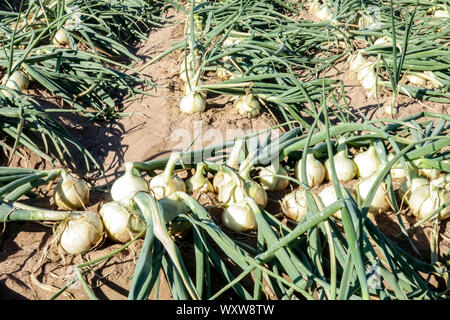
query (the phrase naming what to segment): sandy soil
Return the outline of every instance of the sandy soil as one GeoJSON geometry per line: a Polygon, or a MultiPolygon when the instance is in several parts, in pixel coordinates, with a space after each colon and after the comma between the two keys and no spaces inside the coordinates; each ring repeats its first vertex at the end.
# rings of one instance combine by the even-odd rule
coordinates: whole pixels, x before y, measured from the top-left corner
{"type": "MultiPolygon", "coordinates": [[[[142,72],[163,88],[149,92],[157,96],[146,96],[130,105],[126,111],[133,114],[108,125],[92,124],[81,131],[72,131],[104,167],[110,180],[121,173],[124,163],[128,161],[143,161],[168,155],[172,149],[187,147],[200,132],[204,141],[196,140],[193,149],[212,144],[217,136],[225,140],[245,133],[258,131],[278,124],[267,111],[254,119],[246,119],[238,115],[229,99],[221,97],[209,97],[207,111],[199,115],[188,115],[180,113],[178,105],[182,92],[179,68],[183,53],[175,52],[160,61],[145,68],[142,72]]],[[[60,288],[74,278],[73,265],[103,256],[121,247],[107,240],[94,251],[63,261],[55,250],[50,250],[43,263],[39,261],[52,239],[52,227],[37,223],[9,223],[0,237],[0,299],[48,299],[60,288]]],[[[91,285],[95,294],[101,299],[126,299],[131,283],[131,279],[143,240],[138,240],[126,249],[103,263],[87,274],[86,278],[91,285]]],[[[367,97],[354,75],[348,72],[346,63],[341,63],[335,76],[346,79],[348,101],[351,106],[358,109],[370,119],[387,117],[383,114],[383,104],[391,99],[388,94],[381,95],[381,108],[373,97],[367,97]]],[[[171,46],[174,40],[183,39],[183,22],[158,29],[151,33],[150,40],[137,48],[137,55],[142,58],[141,66],[171,46]]],[[[401,95],[399,113],[401,117],[425,110],[437,112],[448,112],[449,105],[430,103],[419,103],[401,95]]],[[[429,228],[415,231],[413,238],[425,259],[428,255],[429,246],[428,242],[429,228]]],[[[399,230],[395,214],[374,219],[388,234],[398,234],[399,230]]],[[[88,299],[84,291],[77,282],[56,299],[88,299]]],[[[97,210],[101,204],[109,200],[108,195],[100,191],[93,191],[89,209],[97,210]]],[[[44,167],[44,163],[32,156],[29,160],[16,162],[19,167],[44,167]]],[[[160,299],[171,299],[166,284],[162,283],[160,299]]],[[[449,235],[449,221],[441,224],[441,233],[449,235]]],[[[169,15],[178,21],[183,18],[181,14],[170,11],[169,15]]],[[[448,238],[441,240],[441,250],[448,250],[448,238]]],[[[189,245],[183,245],[183,255],[189,260],[189,245]]],[[[409,216],[404,216],[404,221],[407,227],[415,221],[409,216]]],[[[44,198],[41,206],[47,206],[51,201],[44,198]]],[[[409,246],[397,238],[398,243],[405,247],[409,246]]],[[[278,196],[273,195],[275,205],[278,196]]],[[[103,183],[92,181],[97,185],[103,183]]]]}

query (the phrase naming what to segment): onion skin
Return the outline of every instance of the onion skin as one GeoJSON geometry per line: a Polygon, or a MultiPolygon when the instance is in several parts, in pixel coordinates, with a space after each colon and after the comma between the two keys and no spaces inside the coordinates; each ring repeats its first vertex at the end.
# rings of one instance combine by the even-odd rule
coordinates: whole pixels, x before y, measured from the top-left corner
{"type": "MultiPolygon", "coordinates": [[[[307,180],[309,187],[313,187],[321,184],[325,177],[325,168],[319,160],[315,159],[313,153],[308,153],[306,163],[307,180]]],[[[295,167],[295,175],[298,181],[302,181],[301,172],[302,161],[300,159],[297,163],[295,167]]]]}
{"type": "Polygon", "coordinates": [[[76,255],[84,253],[88,251],[102,238],[104,229],[102,221],[99,215],[94,212],[87,211],[83,212],[73,212],[67,222],[64,222],[64,228],[59,239],[59,243],[62,249],[69,254],[76,255]]]}
{"type": "Polygon", "coordinates": [[[129,242],[131,240],[140,232],[145,229],[146,225],[144,220],[140,217],[130,212],[118,202],[113,201],[107,203],[102,206],[99,212],[103,222],[108,238],[116,242],[123,243],[129,242]]]}
{"type": "MultiPolygon", "coordinates": [[[[337,201],[337,195],[333,184],[323,189],[319,194],[319,196],[323,203],[325,207],[326,207],[337,201]]],[[[331,215],[335,218],[342,220],[342,217],[341,210],[339,210],[331,215]]],[[[356,199],[356,196],[353,191],[350,190],[346,188],[349,193],[353,198],[354,199],[356,199]]],[[[345,186],[341,185],[340,185],[341,188],[345,186]]]]}
{"type": "Polygon", "coordinates": [[[298,190],[292,192],[288,194],[282,199],[281,203],[281,207],[284,214],[289,218],[299,223],[306,215],[308,210],[306,202],[306,195],[304,190],[298,190]]]}
{"type": "MultiPolygon", "coordinates": [[[[370,205],[369,211],[374,215],[384,213],[390,208],[390,204],[387,197],[387,187],[385,183],[381,181],[381,183],[376,191],[374,196],[370,205]]],[[[372,186],[377,178],[378,176],[374,175],[361,181],[355,186],[355,190],[356,194],[360,196],[362,200],[365,200],[372,186]]]]}
{"type": "Polygon", "coordinates": [[[199,92],[195,91],[191,91],[191,92],[182,98],[180,102],[180,110],[184,113],[192,114],[193,113],[199,113],[203,112],[206,108],[206,101],[199,92]]]}
{"type": "Polygon", "coordinates": [[[65,45],[69,43],[69,39],[67,33],[64,29],[61,29],[57,31],[53,40],[53,44],[56,45],[65,45]]]}
{"type": "Polygon", "coordinates": [[[367,178],[374,174],[377,170],[380,164],[380,162],[376,152],[375,147],[371,145],[367,151],[360,153],[355,156],[353,160],[355,164],[356,168],[356,175],[361,178],[367,178]]]}
{"type": "MultiPolygon", "coordinates": [[[[353,160],[349,159],[346,155],[346,149],[337,153],[334,157],[334,161],[336,173],[338,180],[339,181],[344,183],[349,181],[356,176],[356,166],[353,160]]],[[[332,177],[330,165],[330,160],[328,159],[324,165],[325,171],[325,175],[328,181],[332,181],[331,177],[332,177]]]]}
{"type": "MultiPolygon", "coordinates": [[[[442,188],[436,188],[430,185],[426,185],[417,188],[411,195],[409,202],[411,212],[418,218],[421,220],[426,218],[430,215],[443,204],[450,199],[450,192],[442,188]]],[[[441,221],[446,219],[450,217],[450,206],[447,206],[439,212],[438,216],[438,220],[441,221]]]]}
{"type": "Polygon", "coordinates": [[[88,204],[90,191],[88,186],[81,180],[74,177],[67,172],[63,171],[61,174],[61,180],[56,186],[54,192],[54,201],[58,208],[62,210],[76,210],[84,208],[87,203],[88,204]]]}
{"type": "Polygon", "coordinates": [[[256,117],[260,112],[260,105],[258,101],[253,95],[249,94],[250,95],[243,96],[236,100],[235,105],[235,107],[238,111],[240,115],[252,118],[252,117],[256,117]]]}
{"type": "Polygon", "coordinates": [[[279,177],[275,177],[272,175],[277,175],[288,176],[287,171],[279,164],[275,165],[272,165],[262,169],[259,173],[259,179],[260,183],[264,189],[264,190],[274,192],[283,190],[287,188],[289,184],[289,180],[279,177]]]}
{"type": "Polygon", "coordinates": [[[257,229],[257,223],[253,212],[251,208],[248,204],[246,200],[243,200],[238,202],[230,204],[223,212],[222,217],[222,221],[225,227],[236,232],[244,232],[257,229]]]}
{"type": "Polygon", "coordinates": [[[114,201],[120,201],[128,196],[132,193],[143,191],[142,192],[149,192],[149,185],[147,181],[143,178],[139,176],[135,175],[132,161],[125,164],[125,173],[120,178],[116,179],[111,188],[111,196],[114,201]]]}

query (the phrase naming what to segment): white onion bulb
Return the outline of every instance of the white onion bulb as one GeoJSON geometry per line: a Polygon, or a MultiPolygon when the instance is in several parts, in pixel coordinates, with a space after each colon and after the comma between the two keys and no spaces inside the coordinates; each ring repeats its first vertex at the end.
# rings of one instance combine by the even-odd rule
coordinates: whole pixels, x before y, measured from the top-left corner
{"type": "Polygon", "coordinates": [[[64,171],[61,174],[61,180],[56,186],[54,192],[54,199],[55,203],[59,209],[64,210],[76,210],[84,208],[89,200],[89,195],[90,191],[88,186],[81,180],[74,177],[70,174],[64,171]]]}
{"type": "Polygon", "coordinates": [[[409,203],[409,200],[412,192],[413,192],[420,187],[426,185],[428,185],[428,180],[425,178],[420,176],[415,173],[415,171],[411,171],[409,175],[409,179],[405,177],[401,184],[399,188],[399,195],[400,199],[406,201],[404,202],[409,203]]]}
{"type": "MultiPolygon", "coordinates": [[[[244,152],[245,140],[241,139],[237,139],[232,149],[229,157],[226,162],[227,166],[235,170],[239,170],[239,165],[240,155],[244,152]]],[[[218,193],[220,188],[231,180],[231,178],[228,174],[224,174],[223,170],[218,170],[214,176],[213,181],[213,186],[216,193],[218,193]]]]}
{"type": "MultiPolygon", "coordinates": [[[[319,185],[323,182],[325,175],[325,169],[321,162],[315,158],[311,152],[307,154],[306,164],[307,180],[310,188],[319,185]]],[[[297,180],[302,181],[301,172],[302,161],[300,160],[296,163],[295,170],[295,175],[297,180]]]]}
{"type": "Polygon", "coordinates": [[[235,106],[238,111],[240,115],[250,117],[256,117],[260,112],[260,105],[257,99],[251,94],[243,96],[242,96],[238,98],[235,102],[235,106]]]}
{"type": "MultiPolygon", "coordinates": [[[[406,164],[408,171],[405,171],[399,162],[396,162],[391,168],[390,173],[392,178],[395,179],[400,179],[405,178],[408,174],[409,170],[409,168],[408,164],[406,164]]],[[[390,153],[387,158],[390,161],[396,156],[392,153],[390,153]]]]}
{"type": "MultiPolygon", "coordinates": [[[[337,196],[336,191],[333,185],[332,185],[325,187],[319,194],[319,196],[323,203],[325,207],[327,207],[337,201],[337,196]]],[[[342,217],[341,210],[337,211],[332,216],[338,219],[342,220],[342,217]]],[[[346,188],[350,195],[356,200],[356,196],[353,191],[350,190],[346,188]]],[[[341,185],[340,185],[341,188],[345,186],[341,185]]]]}
{"type": "Polygon", "coordinates": [[[149,186],[147,180],[135,174],[135,170],[132,162],[125,163],[125,173],[120,178],[116,179],[111,188],[111,196],[114,201],[120,201],[125,198],[130,194],[136,192],[149,192],[149,186]]]}
{"type": "Polygon", "coordinates": [[[274,176],[274,175],[287,176],[289,175],[280,163],[274,163],[269,166],[264,168],[260,170],[259,175],[259,181],[263,188],[267,191],[280,191],[286,189],[289,184],[289,180],[281,177],[274,176]]]}
{"type": "MultiPolygon", "coordinates": [[[[427,186],[422,186],[418,188],[411,194],[410,199],[410,208],[413,214],[420,219],[423,219],[429,216],[443,204],[450,199],[450,192],[442,188],[437,188],[429,185],[427,186]]],[[[438,220],[443,220],[450,217],[450,206],[447,206],[439,212],[438,216],[438,220]]]]}
{"type": "MultiPolygon", "coordinates": [[[[385,183],[381,182],[377,190],[376,191],[374,196],[370,205],[369,211],[374,214],[384,213],[390,208],[390,204],[388,200],[387,187],[385,183]]],[[[361,181],[355,186],[355,191],[363,201],[365,200],[376,179],[377,179],[377,175],[374,175],[361,181]]]]}
{"type": "Polygon", "coordinates": [[[315,13],[316,17],[321,20],[323,21],[326,20],[330,20],[332,17],[332,12],[331,10],[325,2],[315,13]]]}
{"type": "Polygon", "coordinates": [[[417,86],[424,86],[426,83],[426,79],[420,76],[411,74],[409,74],[405,76],[406,80],[410,83],[417,86]]]}
{"type": "MultiPolygon", "coordinates": [[[[306,194],[304,190],[297,190],[288,194],[282,199],[281,204],[281,208],[284,214],[289,218],[293,220],[298,222],[302,220],[306,216],[308,209],[306,201],[306,194]]],[[[313,198],[316,200],[317,195],[313,194],[313,198]]]]}
{"type": "Polygon", "coordinates": [[[223,212],[222,217],[222,221],[225,227],[236,232],[243,232],[257,229],[257,223],[255,218],[254,213],[249,205],[246,200],[243,200],[238,202],[234,203],[228,205],[223,212]]]}
{"type": "Polygon", "coordinates": [[[376,83],[377,75],[375,71],[375,64],[374,62],[370,62],[359,70],[357,73],[357,77],[361,84],[363,88],[368,89],[368,96],[373,95],[376,91],[376,83]]]}
{"type": "Polygon", "coordinates": [[[356,168],[356,173],[358,177],[362,178],[366,178],[370,176],[376,172],[380,164],[379,158],[378,158],[375,147],[372,145],[364,152],[360,153],[355,156],[353,160],[355,164],[356,168]]]}
{"type": "Polygon", "coordinates": [[[65,45],[69,43],[69,39],[67,33],[64,29],[59,29],[61,30],[58,30],[54,37],[53,42],[54,45],[65,45]]]}
{"type": "Polygon", "coordinates": [[[60,246],[69,254],[75,255],[84,253],[91,249],[101,238],[103,234],[103,224],[99,215],[94,212],[86,211],[84,212],[71,212],[69,219],[64,222],[64,226],[59,240],[60,242],[60,246]]]}
{"type": "Polygon", "coordinates": [[[247,196],[253,198],[260,208],[265,208],[268,202],[267,194],[263,187],[255,181],[248,179],[240,184],[238,184],[232,179],[219,189],[218,196],[218,201],[224,204],[229,204],[239,202],[247,196]]]}
{"type": "Polygon", "coordinates": [[[368,64],[368,61],[365,59],[360,50],[358,50],[355,54],[351,55],[348,60],[349,62],[349,69],[352,71],[358,71],[362,68],[368,64]]]}
{"type": "Polygon", "coordinates": [[[206,101],[200,93],[196,91],[192,91],[189,93],[181,99],[180,104],[180,108],[183,113],[187,113],[190,114],[195,113],[199,113],[203,112],[206,108],[206,101]]]}
{"type": "Polygon", "coordinates": [[[157,201],[163,198],[168,197],[178,191],[186,192],[186,186],[183,180],[174,173],[174,169],[177,162],[179,158],[179,154],[175,153],[172,153],[169,160],[163,173],[157,175],[150,180],[150,189],[153,193],[157,201]]]}
{"type": "MultiPolygon", "coordinates": [[[[345,183],[351,180],[356,176],[356,166],[353,160],[347,157],[347,150],[345,149],[340,151],[333,157],[336,174],[338,181],[345,183]]],[[[324,165],[326,178],[331,182],[332,178],[330,163],[329,158],[324,165]]]]}
{"type": "Polygon", "coordinates": [[[204,163],[198,163],[197,166],[195,174],[193,176],[186,180],[186,188],[187,192],[192,192],[196,191],[203,192],[214,192],[214,188],[210,181],[204,176],[203,172],[205,165],[204,163]]]}
{"type": "MultiPolygon", "coordinates": [[[[2,83],[4,85],[8,88],[18,91],[22,91],[28,88],[29,86],[29,79],[25,73],[19,70],[14,72],[13,72],[9,78],[10,79],[3,78],[2,83]]],[[[2,92],[6,97],[10,98],[14,97],[12,96],[14,95],[6,90],[2,90],[2,92]]]]}
{"type": "Polygon", "coordinates": [[[101,217],[108,237],[114,241],[122,243],[130,242],[137,234],[146,228],[146,224],[143,218],[129,211],[118,202],[113,201],[105,204],[101,207],[99,212],[101,217]]]}

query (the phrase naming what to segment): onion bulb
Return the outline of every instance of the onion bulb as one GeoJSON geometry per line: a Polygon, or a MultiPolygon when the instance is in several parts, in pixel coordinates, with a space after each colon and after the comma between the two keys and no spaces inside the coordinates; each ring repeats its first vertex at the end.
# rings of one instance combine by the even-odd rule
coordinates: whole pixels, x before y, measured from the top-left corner
{"type": "MultiPolygon", "coordinates": [[[[22,91],[28,88],[29,86],[29,79],[25,73],[19,70],[14,72],[13,72],[9,78],[8,79],[4,78],[3,79],[2,84],[8,88],[18,91],[22,91]]],[[[10,98],[14,97],[12,96],[14,95],[6,90],[2,90],[2,92],[6,97],[10,98]]]]}
{"type": "Polygon", "coordinates": [[[357,73],[357,77],[361,84],[363,88],[368,89],[369,93],[368,94],[369,96],[375,93],[376,91],[376,83],[377,75],[375,71],[375,64],[374,62],[370,62],[365,66],[358,71],[357,73]]]}
{"type": "Polygon", "coordinates": [[[75,255],[84,253],[91,249],[103,236],[103,224],[99,215],[94,212],[87,211],[83,212],[71,212],[68,220],[63,222],[59,241],[60,246],[69,254],[75,255]]]}
{"type": "Polygon", "coordinates": [[[88,186],[81,180],[76,178],[64,170],[61,174],[61,180],[56,186],[54,192],[54,199],[55,203],[59,209],[64,210],[77,210],[85,207],[85,206],[89,200],[89,195],[90,191],[88,186]]]}
{"type": "Polygon", "coordinates": [[[254,213],[250,206],[245,199],[241,200],[241,201],[227,205],[222,215],[222,221],[225,227],[236,232],[243,232],[257,229],[257,223],[255,218],[254,213]]]}
{"type": "Polygon", "coordinates": [[[253,198],[259,207],[264,208],[267,204],[268,200],[266,191],[264,189],[261,185],[250,178],[250,172],[253,167],[249,157],[246,161],[241,164],[238,173],[230,172],[230,179],[219,189],[218,196],[219,201],[224,204],[238,202],[247,197],[253,198]]]}
{"type": "MultiPolygon", "coordinates": [[[[411,193],[409,205],[412,213],[421,220],[429,216],[442,205],[446,202],[450,200],[450,192],[443,188],[436,187],[432,185],[426,185],[418,188],[413,192],[411,193]]],[[[450,206],[447,206],[439,212],[438,216],[438,220],[443,220],[450,217],[450,206]]]]}
{"type": "Polygon", "coordinates": [[[281,207],[284,214],[289,218],[293,220],[298,222],[302,220],[306,216],[308,209],[306,202],[306,194],[304,190],[297,190],[288,194],[282,199],[281,203],[281,207]]]}
{"type": "MultiPolygon", "coordinates": [[[[245,140],[241,139],[237,139],[232,149],[229,157],[226,162],[226,166],[235,170],[239,170],[239,162],[241,154],[244,152],[245,140]]],[[[213,186],[216,193],[218,193],[220,188],[229,181],[232,179],[220,169],[214,176],[213,181],[213,186]]]]}
{"type": "Polygon", "coordinates": [[[325,2],[315,13],[316,17],[321,20],[323,21],[325,20],[329,20],[332,18],[332,14],[333,15],[331,10],[325,2]]]}
{"type": "MultiPolygon", "coordinates": [[[[319,196],[323,203],[325,207],[327,207],[337,201],[337,198],[336,191],[333,185],[332,185],[325,187],[319,194],[319,196]]],[[[342,217],[341,210],[337,211],[332,216],[338,219],[342,220],[342,217]]],[[[355,199],[356,199],[354,192],[346,188],[350,195],[355,199]]],[[[340,185],[341,188],[345,186],[341,185],[340,185]]]]}
{"type": "MultiPolygon", "coordinates": [[[[387,188],[386,184],[382,181],[378,187],[372,199],[369,210],[373,214],[377,214],[385,212],[390,208],[390,204],[387,193],[387,188]]],[[[377,179],[377,174],[367,178],[357,183],[355,187],[355,190],[358,196],[364,201],[366,198],[376,179],[377,179]]]]}
{"type": "Polygon", "coordinates": [[[60,45],[65,45],[69,43],[69,39],[67,33],[64,29],[59,29],[61,30],[58,30],[54,37],[53,42],[53,44],[57,46],[60,45]]]}
{"type": "Polygon", "coordinates": [[[181,99],[180,104],[180,108],[183,113],[187,113],[189,114],[196,113],[200,113],[204,111],[206,107],[206,101],[200,93],[196,91],[192,91],[189,93],[181,99]]]}
{"type": "Polygon", "coordinates": [[[424,86],[426,83],[426,79],[418,75],[411,74],[407,74],[405,77],[408,82],[414,85],[419,86],[424,86]]]}
{"type": "Polygon", "coordinates": [[[242,96],[238,98],[235,102],[235,106],[238,111],[240,115],[248,117],[256,117],[260,112],[260,105],[257,99],[251,94],[247,94],[249,95],[242,96]]]}
{"type": "Polygon", "coordinates": [[[111,240],[122,243],[130,242],[137,234],[146,228],[146,223],[142,217],[129,211],[118,202],[112,201],[105,204],[101,207],[99,212],[103,222],[107,235],[111,240]]]}
{"type": "Polygon", "coordinates": [[[364,152],[360,153],[355,156],[353,160],[355,164],[356,168],[356,175],[361,178],[366,178],[374,174],[377,170],[380,164],[379,158],[378,158],[375,147],[371,144],[369,148],[364,152]]]}
{"type": "Polygon", "coordinates": [[[357,71],[364,67],[364,66],[368,64],[368,61],[365,59],[360,50],[358,50],[355,54],[351,55],[348,60],[349,62],[349,69],[352,71],[357,71]]]}
{"type": "MultiPolygon", "coordinates": [[[[405,171],[399,162],[396,162],[391,168],[390,173],[392,178],[395,179],[401,179],[407,176],[409,171],[409,167],[407,163],[406,166],[408,167],[408,171],[405,171]]],[[[390,161],[396,156],[392,153],[390,153],[387,158],[390,161]]]]}
{"type": "Polygon", "coordinates": [[[411,195],[411,193],[421,186],[428,185],[428,181],[426,178],[419,176],[414,170],[409,173],[409,179],[405,178],[402,182],[399,188],[399,196],[402,201],[404,199],[405,203],[409,203],[409,199],[411,195]]]}
{"type": "Polygon", "coordinates": [[[168,161],[164,172],[154,177],[150,181],[150,189],[153,193],[157,201],[161,199],[170,196],[177,191],[186,192],[186,186],[183,180],[174,174],[174,170],[176,163],[179,159],[179,153],[172,153],[168,161]]]}
{"type": "MultiPolygon", "coordinates": [[[[315,158],[312,153],[308,153],[306,160],[306,166],[307,180],[310,187],[313,187],[321,184],[324,179],[325,175],[325,169],[321,162],[315,158]]],[[[302,162],[301,160],[296,163],[295,170],[295,175],[298,180],[302,182],[301,172],[302,162]]]]}
{"type": "Polygon", "coordinates": [[[279,177],[277,176],[287,176],[288,174],[281,164],[277,163],[270,164],[271,165],[260,170],[259,175],[259,179],[260,183],[264,189],[264,190],[269,191],[280,191],[286,189],[289,184],[289,180],[285,178],[279,177]]]}
{"type": "Polygon", "coordinates": [[[204,176],[203,172],[205,165],[204,163],[198,163],[197,165],[195,174],[193,176],[186,180],[186,188],[187,192],[192,192],[196,191],[203,192],[214,192],[214,188],[210,181],[204,176]]]}
{"type": "Polygon", "coordinates": [[[140,191],[147,192],[149,191],[149,186],[147,180],[139,176],[136,169],[134,169],[132,161],[125,164],[125,173],[120,178],[116,179],[111,188],[111,196],[114,201],[120,201],[128,196],[129,194],[140,191]]]}
{"type": "MultiPolygon", "coordinates": [[[[356,166],[353,160],[349,159],[347,155],[347,148],[345,144],[341,140],[338,147],[337,154],[333,157],[336,174],[338,181],[345,183],[353,179],[356,175],[356,166]]],[[[330,164],[330,159],[327,159],[324,165],[326,178],[330,181],[332,180],[332,176],[330,164]]]]}
{"type": "Polygon", "coordinates": [[[434,17],[441,18],[450,18],[450,14],[449,13],[445,7],[444,8],[440,7],[434,11],[434,17]]]}

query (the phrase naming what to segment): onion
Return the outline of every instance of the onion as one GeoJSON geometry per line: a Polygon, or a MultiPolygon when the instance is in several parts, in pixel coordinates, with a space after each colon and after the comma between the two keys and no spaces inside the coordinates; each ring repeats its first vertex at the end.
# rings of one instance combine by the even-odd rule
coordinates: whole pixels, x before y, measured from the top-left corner
{"type": "Polygon", "coordinates": [[[260,112],[260,105],[257,99],[251,94],[243,96],[242,96],[238,98],[235,102],[235,106],[238,111],[240,115],[250,117],[256,117],[260,112]]]}
{"type": "Polygon", "coordinates": [[[449,12],[444,8],[438,8],[434,13],[434,17],[441,18],[450,18],[449,12]]]}
{"type": "MultiPolygon", "coordinates": [[[[319,160],[315,159],[312,153],[307,154],[306,164],[307,180],[310,187],[313,187],[321,184],[324,179],[325,175],[325,168],[319,160]]],[[[296,163],[295,169],[295,175],[298,180],[302,182],[301,171],[302,162],[301,160],[296,163]]]]}
{"type": "Polygon", "coordinates": [[[257,229],[257,223],[253,212],[250,206],[245,199],[238,202],[227,205],[222,215],[222,221],[225,227],[236,232],[243,232],[257,229]]]}
{"type": "Polygon", "coordinates": [[[136,169],[134,169],[132,161],[125,164],[125,171],[124,175],[117,179],[116,179],[111,188],[111,196],[114,201],[120,201],[135,192],[143,191],[144,192],[149,192],[149,186],[147,180],[139,176],[136,169]]]}
{"type": "Polygon", "coordinates": [[[358,50],[355,54],[351,55],[348,60],[349,62],[349,69],[352,71],[357,71],[364,67],[364,66],[368,64],[368,62],[363,56],[360,50],[358,50]]]}
{"type": "Polygon", "coordinates": [[[94,212],[87,211],[83,212],[71,212],[69,219],[62,223],[62,229],[59,240],[61,248],[69,254],[75,255],[84,253],[91,249],[102,237],[103,233],[103,225],[100,216],[94,212]]]}
{"type": "MultiPolygon", "coordinates": [[[[323,203],[325,207],[327,207],[337,201],[337,198],[336,191],[333,185],[330,185],[323,189],[319,194],[319,196],[323,203]]],[[[332,216],[338,219],[342,220],[342,216],[341,211],[340,209],[339,211],[335,212],[332,216]]],[[[347,190],[354,199],[356,199],[356,196],[353,191],[352,191],[347,188],[346,187],[347,190]]],[[[342,188],[345,186],[341,185],[339,186],[342,188]]]]}
{"type": "Polygon", "coordinates": [[[234,203],[238,202],[242,200],[247,196],[253,198],[260,208],[265,208],[268,201],[267,195],[264,189],[261,185],[254,181],[249,178],[237,178],[241,180],[237,183],[234,179],[228,182],[223,186],[219,190],[218,195],[218,199],[221,203],[226,204],[234,203]]]}
{"type": "MultiPolygon", "coordinates": [[[[408,171],[405,171],[399,162],[396,162],[391,168],[390,173],[392,178],[395,179],[401,179],[407,176],[409,171],[409,167],[407,162],[406,164],[407,168],[408,166],[408,171]]],[[[390,153],[387,158],[390,161],[396,156],[392,153],[390,153]]]]}
{"type": "MultiPolygon", "coordinates": [[[[374,214],[382,213],[386,211],[390,208],[390,204],[388,200],[387,191],[387,187],[385,183],[381,181],[381,183],[376,191],[374,196],[370,205],[369,211],[374,214]]],[[[361,199],[365,200],[376,179],[377,179],[377,174],[367,178],[357,183],[355,187],[356,192],[361,199]]]]}
{"type": "Polygon", "coordinates": [[[405,76],[406,80],[410,83],[417,86],[424,86],[426,83],[426,79],[425,79],[420,76],[416,75],[409,74],[405,76]]]}
{"type": "Polygon", "coordinates": [[[69,39],[67,33],[64,29],[59,29],[61,30],[58,30],[54,37],[53,42],[54,45],[65,45],[69,43],[69,39]]]}
{"type": "MultiPolygon", "coordinates": [[[[336,171],[336,175],[339,181],[344,183],[349,181],[356,176],[356,166],[353,160],[349,159],[347,156],[347,148],[343,140],[341,140],[338,147],[337,154],[333,157],[335,169],[336,171]]],[[[327,159],[324,165],[326,178],[330,181],[332,180],[332,177],[330,165],[330,161],[331,160],[327,159]]]]}
{"type": "Polygon", "coordinates": [[[359,70],[357,74],[357,77],[361,84],[363,88],[368,89],[369,91],[369,96],[376,92],[376,83],[377,75],[375,71],[375,64],[374,62],[370,62],[359,70]]]}
{"type": "Polygon", "coordinates": [[[306,215],[308,210],[306,202],[306,195],[304,190],[297,190],[288,194],[282,199],[281,203],[281,207],[284,214],[289,218],[293,220],[298,222],[302,220],[306,215]]]}
{"type": "Polygon", "coordinates": [[[142,217],[129,211],[118,202],[113,201],[107,203],[102,206],[99,212],[101,217],[108,237],[114,241],[122,243],[130,242],[137,234],[146,228],[146,224],[142,217]]]}
{"type": "Polygon", "coordinates": [[[192,192],[196,191],[203,192],[214,192],[214,188],[210,181],[204,176],[203,172],[205,165],[204,163],[198,163],[197,166],[195,174],[190,178],[186,180],[186,188],[187,192],[192,192]]]}
{"type": "MultiPolygon", "coordinates": [[[[19,70],[11,74],[11,75],[8,79],[4,78],[2,82],[2,84],[6,86],[8,88],[18,91],[22,91],[28,88],[29,86],[29,79],[24,72],[23,72],[19,70]]],[[[14,95],[6,90],[2,90],[2,93],[7,97],[11,99],[14,95]]]]}
{"type": "MultiPolygon", "coordinates": [[[[429,216],[442,205],[446,202],[450,200],[450,192],[443,188],[436,187],[432,185],[426,185],[418,188],[411,194],[410,199],[410,208],[413,214],[421,220],[429,216]]],[[[450,207],[448,206],[439,212],[438,216],[438,220],[443,220],[450,217],[450,207]]]]}
{"type": "Polygon", "coordinates": [[[89,200],[89,187],[81,180],[74,177],[67,172],[63,171],[61,174],[61,181],[56,185],[54,193],[54,199],[55,203],[59,209],[64,210],[77,210],[85,207],[85,206],[89,200]]]}
{"type": "MultiPolygon", "coordinates": [[[[232,149],[229,157],[226,162],[226,166],[231,168],[235,170],[239,170],[239,165],[240,155],[244,152],[245,140],[241,139],[237,139],[232,149]]],[[[220,191],[218,190],[226,183],[232,179],[221,170],[218,170],[213,179],[213,186],[216,193],[220,191]]]]}
{"type": "Polygon", "coordinates": [[[259,179],[260,183],[264,189],[264,190],[269,191],[280,191],[286,189],[289,184],[289,180],[287,179],[275,176],[273,175],[288,176],[287,171],[278,163],[274,163],[260,170],[259,175],[259,179]]]}
{"type": "Polygon", "coordinates": [[[375,147],[371,144],[369,148],[364,152],[360,153],[355,156],[353,160],[355,164],[356,168],[356,175],[361,178],[366,178],[374,174],[377,170],[380,164],[379,158],[378,158],[375,147]]]}
{"type": "Polygon", "coordinates": [[[411,193],[421,186],[428,185],[428,181],[426,178],[419,176],[414,170],[409,173],[409,179],[405,178],[402,182],[399,189],[399,195],[400,199],[404,199],[406,203],[409,203],[409,200],[411,193]]]}
{"type": "Polygon", "coordinates": [[[192,91],[189,93],[181,99],[180,104],[180,108],[183,113],[199,113],[204,111],[206,107],[206,101],[200,93],[196,91],[192,91]]]}
{"type": "Polygon", "coordinates": [[[332,14],[333,15],[331,10],[325,2],[315,13],[316,17],[320,19],[321,20],[329,20],[332,18],[332,14]]]}
{"type": "Polygon", "coordinates": [[[155,198],[158,200],[170,196],[177,191],[186,192],[186,186],[183,180],[174,174],[174,170],[176,163],[180,157],[178,153],[172,153],[164,171],[164,172],[152,178],[150,182],[150,189],[154,194],[155,198]]]}
{"type": "Polygon", "coordinates": [[[190,210],[190,209],[185,203],[183,200],[180,200],[173,194],[168,197],[159,200],[159,202],[163,210],[164,218],[165,222],[167,223],[173,221],[180,214],[187,214],[190,210]]]}

